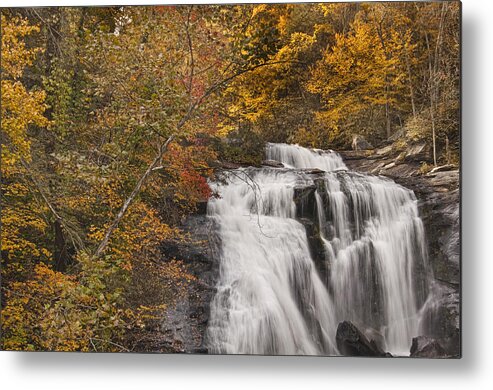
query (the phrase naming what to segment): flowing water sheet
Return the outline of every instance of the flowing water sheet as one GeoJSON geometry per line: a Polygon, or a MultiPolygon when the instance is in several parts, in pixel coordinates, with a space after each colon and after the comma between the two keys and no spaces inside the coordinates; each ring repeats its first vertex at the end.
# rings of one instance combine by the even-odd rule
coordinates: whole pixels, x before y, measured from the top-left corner
{"type": "Polygon", "coordinates": [[[426,241],[414,193],[386,178],[349,172],[338,153],[312,150],[293,145],[269,144],[266,151],[267,159],[282,162],[286,168],[244,168],[226,175],[225,180],[212,185],[219,195],[208,203],[208,215],[218,223],[221,246],[219,283],[212,305],[207,337],[209,348],[212,353],[338,355],[339,351],[335,343],[337,324],[342,321],[351,321],[366,332],[377,331],[382,337],[382,348],[396,355],[408,355],[412,338],[420,334],[421,309],[428,296],[431,271],[427,264],[426,241]],[[317,267],[304,224],[295,201],[296,191],[313,187],[316,229],[323,244],[323,262],[317,267]]]}

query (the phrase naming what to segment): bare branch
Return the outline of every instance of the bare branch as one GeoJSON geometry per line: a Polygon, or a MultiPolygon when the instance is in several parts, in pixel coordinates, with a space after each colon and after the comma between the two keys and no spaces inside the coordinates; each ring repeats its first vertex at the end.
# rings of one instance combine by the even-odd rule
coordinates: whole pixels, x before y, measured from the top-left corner
{"type": "Polygon", "coordinates": [[[191,13],[193,8],[193,4],[189,8],[187,16],[186,27],[186,32],[189,49],[190,63],[190,70],[188,87],[188,91],[190,98],[191,105],[192,103],[192,92],[194,73],[194,58],[192,41],[190,33],[190,25],[191,13]]]}
{"type": "Polygon", "coordinates": [[[274,236],[270,236],[263,231],[263,227],[261,223],[261,210],[263,206],[264,202],[261,187],[247,171],[243,169],[238,170],[236,169],[225,169],[224,172],[228,172],[228,174],[233,176],[242,181],[252,190],[254,197],[255,206],[254,210],[256,215],[257,223],[260,233],[264,236],[268,238],[275,238],[274,236]],[[239,173],[243,173],[243,177],[239,174],[239,173]]]}
{"type": "Polygon", "coordinates": [[[173,140],[174,136],[172,135],[160,146],[159,151],[155,158],[148,167],[144,173],[139,179],[131,193],[125,201],[112,223],[108,228],[103,238],[94,254],[95,258],[99,257],[106,249],[112,234],[118,226],[121,220],[125,214],[128,208],[136,197],[145,181],[157,165],[158,166],[161,162],[162,158],[164,154],[167,150],[169,145],[173,140]]]}

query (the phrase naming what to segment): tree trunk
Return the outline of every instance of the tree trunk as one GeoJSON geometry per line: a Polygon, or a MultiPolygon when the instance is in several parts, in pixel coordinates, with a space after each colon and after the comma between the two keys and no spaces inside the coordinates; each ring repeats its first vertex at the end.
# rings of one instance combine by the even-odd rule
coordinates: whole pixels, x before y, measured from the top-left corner
{"type": "MultiPolygon", "coordinates": [[[[386,133],[388,139],[391,135],[390,108],[389,99],[389,76],[386,70],[385,79],[385,104],[386,126],[386,133]]],[[[387,50],[382,30],[381,22],[376,24],[376,29],[387,61],[391,58],[387,50]]]]}
{"type": "Polygon", "coordinates": [[[387,138],[390,138],[391,134],[391,130],[390,115],[390,108],[388,103],[387,101],[385,105],[386,123],[386,132],[387,138]]]}
{"type": "Polygon", "coordinates": [[[443,32],[443,28],[444,20],[447,4],[444,2],[441,9],[440,20],[437,39],[435,47],[435,55],[433,67],[431,61],[431,56],[428,35],[425,35],[429,56],[430,87],[430,115],[432,123],[433,151],[433,155],[434,165],[437,166],[436,139],[437,136],[436,131],[435,115],[434,114],[439,97],[439,83],[438,76],[440,68],[439,63],[440,49],[443,32]]]}
{"type": "Polygon", "coordinates": [[[437,166],[437,162],[436,143],[436,137],[435,120],[433,104],[433,100],[431,98],[430,103],[430,113],[432,128],[432,135],[433,155],[433,160],[434,166],[437,166]]]}
{"type": "Polygon", "coordinates": [[[450,165],[451,163],[451,156],[450,149],[449,140],[448,136],[446,136],[445,141],[446,155],[447,165],[450,165]]]}
{"type": "Polygon", "coordinates": [[[437,166],[436,145],[436,131],[435,127],[434,104],[434,95],[436,90],[435,87],[435,79],[434,75],[431,55],[428,35],[429,34],[425,33],[425,37],[428,53],[429,80],[429,86],[428,84],[429,91],[430,97],[429,95],[430,103],[430,115],[432,130],[433,159],[434,166],[437,166]]]}
{"type": "Polygon", "coordinates": [[[63,231],[62,226],[59,220],[54,221],[54,232],[55,236],[54,243],[54,268],[56,271],[63,272],[66,270],[68,259],[67,243],[63,231]]]}
{"type": "Polygon", "coordinates": [[[405,53],[405,60],[407,69],[409,86],[411,103],[413,115],[413,118],[416,119],[416,110],[414,94],[414,90],[412,80],[411,66],[410,65],[409,54],[406,48],[405,53]]]}

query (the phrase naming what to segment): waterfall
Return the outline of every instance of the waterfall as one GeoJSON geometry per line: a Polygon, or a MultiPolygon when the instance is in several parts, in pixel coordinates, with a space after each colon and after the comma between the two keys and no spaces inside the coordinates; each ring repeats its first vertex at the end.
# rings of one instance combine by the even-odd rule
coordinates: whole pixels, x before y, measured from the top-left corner
{"type": "Polygon", "coordinates": [[[278,161],[283,163],[285,167],[292,168],[314,168],[330,172],[340,168],[347,169],[341,157],[337,153],[330,151],[325,151],[317,149],[308,149],[297,145],[279,144],[267,144],[267,159],[278,161]]]}
{"type": "Polygon", "coordinates": [[[417,202],[413,192],[387,179],[348,171],[338,153],[303,148],[295,145],[267,144],[266,158],[284,163],[285,168],[243,168],[228,172],[223,179],[210,184],[217,196],[210,199],[208,206],[208,216],[216,220],[221,243],[220,270],[217,292],[211,304],[211,313],[206,335],[208,349],[212,353],[289,355],[294,354],[323,355],[338,355],[335,337],[338,322],[350,320],[363,331],[381,334],[383,349],[397,355],[408,355],[412,338],[418,336],[420,323],[420,309],[427,297],[427,281],[423,277],[427,258],[423,226],[418,214],[417,202]],[[313,219],[323,250],[323,258],[319,259],[310,246],[305,219],[299,219],[300,205],[295,202],[297,189],[313,192],[313,219]]]}

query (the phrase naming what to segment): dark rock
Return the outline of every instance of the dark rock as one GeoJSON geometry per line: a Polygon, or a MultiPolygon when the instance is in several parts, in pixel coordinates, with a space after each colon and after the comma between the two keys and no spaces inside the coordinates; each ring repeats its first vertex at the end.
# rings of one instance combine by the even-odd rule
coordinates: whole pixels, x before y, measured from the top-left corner
{"type": "Polygon", "coordinates": [[[196,206],[196,210],[195,213],[199,215],[206,215],[207,213],[207,209],[208,201],[206,198],[205,200],[201,200],[197,202],[196,206]]]}
{"type": "Polygon", "coordinates": [[[445,350],[439,342],[435,339],[425,336],[421,336],[413,338],[411,347],[410,352],[410,357],[431,358],[439,358],[448,357],[445,350]]]}
{"type": "Polygon", "coordinates": [[[316,215],[316,205],[315,196],[316,186],[307,186],[305,187],[298,187],[294,189],[294,201],[296,205],[297,218],[303,218],[314,219],[316,215]]]}
{"type": "Polygon", "coordinates": [[[310,174],[315,175],[322,174],[326,173],[322,170],[317,168],[312,168],[314,169],[306,169],[303,171],[307,174],[310,174]]]}
{"type": "Polygon", "coordinates": [[[284,168],[284,164],[278,161],[272,160],[263,160],[261,164],[262,166],[266,166],[276,168],[284,168]]]}
{"type": "Polygon", "coordinates": [[[304,225],[307,234],[308,244],[311,256],[313,258],[315,266],[322,280],[328,280],[329,265],[325,258],[325,249],[321,237],[318,224],[311,218],[298,218],[298,221],[304,225]]]}
{"type": "Polygon", "coordinates": [[[374,344],[378,350],[383,351],[384,349],[385,342],[384,337],[379,331],[373,328],[365,328],[364,330],[364,334],[367,339],[371,341],[369,342],[374,344]]]}
{"type": "Polygon", "coordinates": [[[438,281],[433,285],[432,295],[434,299],[427,301],[423,308],[423,314],[421,326],[421,333],[435,339],[440,340],[440,344],[448,355],[452,356],[460,354],[460,306],[459,295],[454,286],[449,286],[438,281]]]}
{"type": "Polygon", "coordinates": [[[336,335],[336,342],[340,353],[345,356],[357,356],[380,357],[391,357],[392,355],[384,351],[379,347],[377,342],[373,340],[370,341],[355,325],[348,321],[339,323],[336,335]]]}
{"type": "Polygon", "coordinates": [[[355,135],[353,136],[352,145],[352,149],[356,151],[373,149],[373,146],[363,137],[359,135],[355,135]]]}
{"type": "Polygon", "coordinates": [[[164,241],[162,245],[163,258],[168,259],[176,258],[184,262],[188,271],[194,275],[197,279],[190,282],[184,295],[177,298],[176,304],[167,309],[161,326],[160,331],[165,343],[172,345],[174,352],[193,353],[208,353],[204,344],[204,337],[209,316],[210,304],[214,295],[220,266],[217,263],[219,247],[218,237],[215,233],[216,226],[212,220],[203,215],[191,215],[180,228],[186,233],[190,233],[191,240],[164,241]]]}

